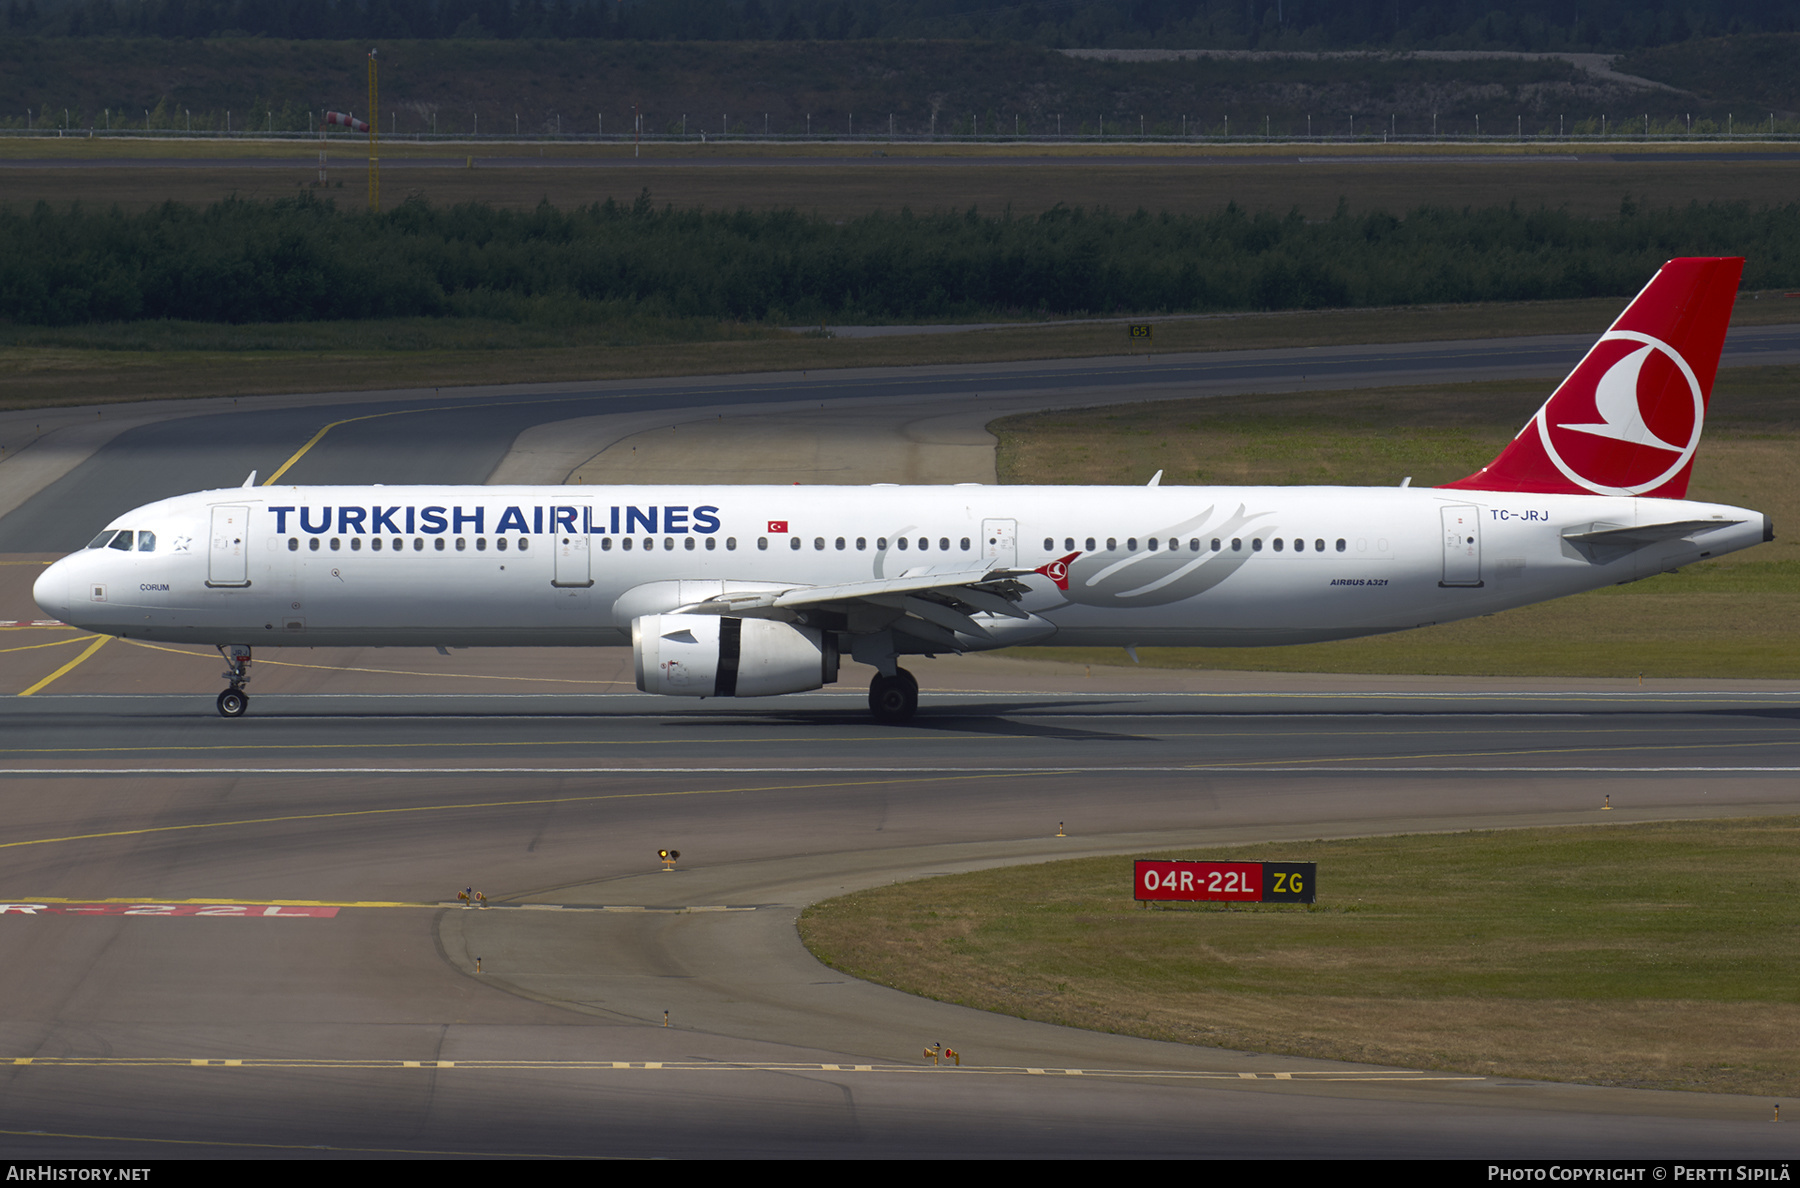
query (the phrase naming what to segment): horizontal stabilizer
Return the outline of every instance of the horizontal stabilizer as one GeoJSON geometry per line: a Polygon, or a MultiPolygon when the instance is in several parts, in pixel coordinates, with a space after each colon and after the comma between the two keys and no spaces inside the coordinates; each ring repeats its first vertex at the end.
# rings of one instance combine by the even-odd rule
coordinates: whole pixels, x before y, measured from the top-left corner
{"type": "Polygon", "coordinates": [[[1702,532],[1733,526],[1744,521],[1715,519],[1682,521],[1623,527],[1594,525],[1585,530],[1565,532],[1562,538],[1572,543],[1595,546],[1642,547],[1663,541],[1683,538],[1702,532]]]}

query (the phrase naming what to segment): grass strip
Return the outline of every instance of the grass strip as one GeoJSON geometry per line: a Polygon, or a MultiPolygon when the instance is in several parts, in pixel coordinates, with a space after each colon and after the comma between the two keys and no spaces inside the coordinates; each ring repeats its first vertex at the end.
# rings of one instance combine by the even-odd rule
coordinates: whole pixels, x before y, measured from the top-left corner
{"type": "MultiPolygon", "coordinates": [[[[1791,1092],[1800,1069],[1800,874],[1792,860],[1800,817],[1401,836],[1171,852],[1142,857],[1317,861],[1319,901],[1316,905],[1192,905],[1153,911],[1133,902],[1131,857],[1107,857],[995,869],[876,888],[816,904],[800,917],[801,936],[818,959],[848,974],[932,998],[1044,1022],[1186,1043],[1310,1057],[1606,1085],[1778,1095],[1791,1092]]],[[[947,1038],[979,1064],[979,1037],[947,1038]]]]}

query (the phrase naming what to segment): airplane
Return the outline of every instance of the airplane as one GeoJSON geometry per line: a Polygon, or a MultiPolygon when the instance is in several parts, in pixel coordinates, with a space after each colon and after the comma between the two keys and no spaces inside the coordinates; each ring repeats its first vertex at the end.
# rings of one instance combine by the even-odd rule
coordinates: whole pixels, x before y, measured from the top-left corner
{"type": "Polygon", "coordinates": [[[919,687],[900,659],[1021,646],[1261,646],[1350,638],[1463,619],[1653,575],[1774,539],[1767,514],[1684,498],[1744,261],[1738,258],[1676,258],[1662,267],[1505,449],[1477,473],[1439,487],[987,486],[254,486],[205,491],[157,501],[118,516],[85,548],[48,566],[33,590],[43,612],[82,629],[128,639],[215,645],[229,665],[216,707],[226,718],[244,715],[253,649],[308,646],[631,646],[638,689],[678,697],[757,697],[813,690],[836,682],[843,655],[874,667],[868,706],[878,722],[905,722],[916,713],[919,687]]]}

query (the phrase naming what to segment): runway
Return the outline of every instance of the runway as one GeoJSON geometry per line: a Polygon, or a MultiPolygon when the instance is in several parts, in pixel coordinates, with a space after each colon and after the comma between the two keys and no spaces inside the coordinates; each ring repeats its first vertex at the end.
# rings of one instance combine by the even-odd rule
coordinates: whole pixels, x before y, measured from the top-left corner
{"type": "MultiPolygon", "coordinates": [[[[864,886],[1007,863],[1387,833],[1800,812],[1800,687],[1794,683],[1536,682],[1103,670],[972,656],[921,664],[922,712],[908,727],[871,726],[852,665],[838,690],[759,702],[670,703],[631,692],[628,654],[329,651],[259,655],[249,717],[216,718],[217,657],[115,641],[0,716],[0,1151],[12,1158],[547,1156],[1789,1158],[1795,1145],[1759,1098],[1560,1085],[1197,1048],[1057,1028],[910,997],[826,969],[801,947],[793,922],[806,904],[864,886]],[[934,1067],[920,1052],[937,1042],[963,1053],[963,1067],[934,1067]],[[458,907],[463,889],[481,890],[492,907],[458,907]]],[[[696,418],[789,416],[801,408],[971,434],[1000,410],[1283,385],[1354,386],[1395,377],[1554,374],[1587,344],[1564,339],[984,368],[704,380],[477,393],[306,397],[151,411],[115,435],[67,419],[68,452],[52,465],[1,472],[0,615],[8,618],[9,678],[16,692],[88,646],[61,628],[34,625],[25,592],[40,557],[80,544],[119,509],[257,470],[304,482],[482,481],[509,470],[555,482],[635,434],[696,418]]],[[[1786,329],[1742,336],[1740,361],[1800,358],[1800,337],[1786,329]]]]}

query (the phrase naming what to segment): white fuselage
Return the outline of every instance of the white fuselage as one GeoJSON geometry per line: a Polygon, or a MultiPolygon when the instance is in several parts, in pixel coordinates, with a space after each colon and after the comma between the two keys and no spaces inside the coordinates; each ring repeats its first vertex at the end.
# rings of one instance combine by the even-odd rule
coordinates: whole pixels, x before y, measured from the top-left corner
{"type": "MultiPolygon", "coordinates": [[[[265,646],[396,646],[629,645],[633,618],[670,611],[723,592],[831,585],[977,568],[1031,570],[1073,554],[1064,590],[1046,575],[1026,575],[1025,619],[981,617],[991,637],[957,636],[964,649],[1020,644],[1230,646],[1298,643],[1387,632],[1479,615],[1654,574],[1764,541],[1769,529],[1762,513],[1690,501],[1389,488],[1295,487],[364,487],[229,488],[162,500],[118,517],[110,528],[133,530],[132,548],[90,547],[50,566],[34,590],[44,611],[84,629],[138,639],[265,646]],[[1674,539],[1592,548],[1566,539],[1576,533],[1685,521],[1706,522],[1674,539]]],[[[834,630],[856,634],[856,612],[834,630]]],[[[918,643],[901,651],[945,651],[918,643]]]]}

